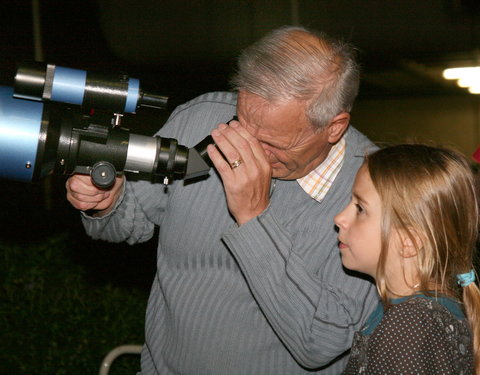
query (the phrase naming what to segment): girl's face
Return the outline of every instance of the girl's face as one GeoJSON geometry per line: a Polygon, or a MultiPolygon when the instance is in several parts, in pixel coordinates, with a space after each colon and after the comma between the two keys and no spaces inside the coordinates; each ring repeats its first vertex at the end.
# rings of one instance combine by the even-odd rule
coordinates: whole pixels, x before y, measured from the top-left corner
{"type": "Polygon", "coordinates": [[[335,223],[339,229],[339,248],[341,253],[343,265],[349,269],[365,273],[375,278],[378,261],[381,250],[381,203],[380,198],[372,182],[366,166],[362,166],[357,174],[352,191],[352,199],[345,209],[334,218],[335,223]]]}

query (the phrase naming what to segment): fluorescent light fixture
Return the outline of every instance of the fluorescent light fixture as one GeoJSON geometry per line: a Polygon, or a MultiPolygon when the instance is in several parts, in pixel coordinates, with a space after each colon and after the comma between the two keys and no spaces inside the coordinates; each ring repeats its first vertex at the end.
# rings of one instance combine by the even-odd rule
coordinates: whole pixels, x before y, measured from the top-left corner
{"type": "Polygon", "coordinates": [[[480,94],[480,66],[476,66],[472,67],[462,67],[445,69],[443,72],[443,77],[448,80],[457,80],[457,86],[464,88],[468,88],[469,92],[473,94],[480,94]]]}
{"type": "Polygon", "coordinates": [[[445,69],[443,72],[443,77],[446,79],[458,79],[466,76],[475,75],[480,75],[480,66],[475,66],[477,67],[462,67],[445,69]]]}
{"type": "Polygon", "coordinates": [[[457,80],[457,84],[459,87],[466,88],[480,85],[480,76],[466,76],[457,80]]]}

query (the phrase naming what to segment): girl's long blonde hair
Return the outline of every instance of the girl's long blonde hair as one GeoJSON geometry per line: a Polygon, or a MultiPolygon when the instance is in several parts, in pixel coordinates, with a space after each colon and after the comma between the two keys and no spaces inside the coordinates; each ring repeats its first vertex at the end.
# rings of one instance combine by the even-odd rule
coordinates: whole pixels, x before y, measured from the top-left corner
{"type": "Polygon", "coordinates": [[[479,210],[475,186],[475,179],[471,168],[465,157],[453,150],[416,144],[408,144],[384,148],[368,156],[366,162],[369,173],[382,202],[382,248],[376,275],[377,288],[383,300],[388,301],[387,295],[390,290],[385,269],[390,234],[397,230],[407,234],[415,245],[419,242],[415,239],[420,238],[421,246],[417,246],[419,278],[419,289],[425,293],[444,294],[455,297],[462,303],[472,330],[476,373],[480,374],[480,291],[475,281],[464,288],[458,285],[456,275],[467,273],[474,268],[473,259],[477,246],[479,226],[479,210]]]}

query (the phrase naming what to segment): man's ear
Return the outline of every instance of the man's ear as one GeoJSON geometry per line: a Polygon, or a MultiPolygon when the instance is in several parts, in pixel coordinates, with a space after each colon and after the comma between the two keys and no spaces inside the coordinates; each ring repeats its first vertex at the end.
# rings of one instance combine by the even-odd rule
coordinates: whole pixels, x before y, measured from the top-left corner
{"type": "Polygon", "coordinates": [[[341,138],[347,129],[350,121],[350,114],[346,112],[342,112],[342,113],[334,117],[330,124],[329,124],[327,128],[328,136],[328,141],[330,144],[334,144],[338,142],[341,138]]]}
{"type": "Polygon", "coordinates": [[[412,228],[410,228],[406,234],[403,230],[400,235],[401,239],[401,253],[402,257],[407,258],[413,257],[417,255],[419,250],[423,247],[423,242],[417,231],[412,228]]]}

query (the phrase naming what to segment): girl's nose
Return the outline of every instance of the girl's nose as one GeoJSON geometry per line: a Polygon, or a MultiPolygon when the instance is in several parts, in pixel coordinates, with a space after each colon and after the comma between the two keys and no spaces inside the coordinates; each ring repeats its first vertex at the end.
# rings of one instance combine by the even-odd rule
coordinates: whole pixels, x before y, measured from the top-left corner
{"type": "Polygon", "coordinates": [[[336,226],[340,228],[340,227],[344,228],[345,226],[346,221],[345,218],[346,215],[345,214],[346,209],[344,209],[344,210],[337,214],[334,218],[334,222],[336,226]]]}

